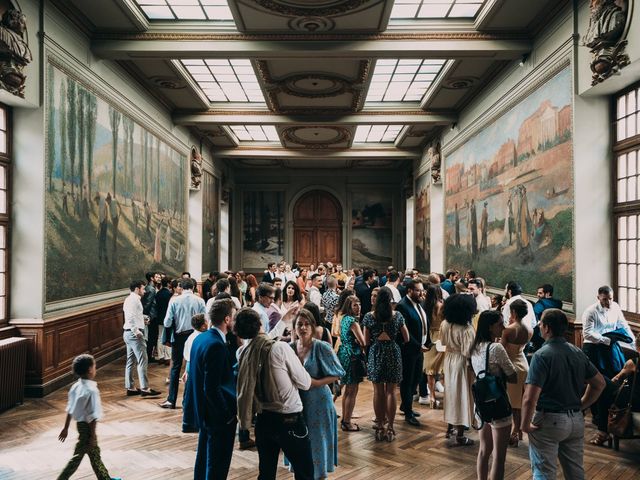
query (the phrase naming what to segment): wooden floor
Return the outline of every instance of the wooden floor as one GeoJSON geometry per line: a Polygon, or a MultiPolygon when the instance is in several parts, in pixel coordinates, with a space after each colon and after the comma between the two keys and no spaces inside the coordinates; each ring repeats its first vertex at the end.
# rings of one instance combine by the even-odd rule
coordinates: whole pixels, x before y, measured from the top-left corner
{"type": "MultiPolygon", "coordinates": [[[[98,427],[98,436],[104,462],[112,476],[120,476],[126,480],[190,479],[195,456],[196,434],[181,434],[181,410],[163,410],[156,406],[158,400],[124,396],[123,378],[124,364],[122,359],[100,369],[97,378],[100,386],[105,417],[98,427]]],[[[414,479],[435,478],[440,480],[455,479],[474,479],[477,447],[450,447],[446,439],[441,410],[434,411],[416,404],[415,409],[421,412],[422,428],[411,427],[398,418],[396,442],[374,442],[371,428],[372,406],[372,388],[365,382],[361,387],[356,408],[363,431],[352,433],[339,432],[339,466],[331,478],[384,480],[399,478],[414,479]]],[[[57,436],[64,422],[67,390],[62,389],[43,399],[29,399],[22,405],[0,415],[0,480],[29,479],[54,479],[71,456],[77,436],[74,428],[64,444],[57,442],[57,436]]],[[[640,440],[621,442],[621,452],[615,452],[609,449],[587,446],[585,453],[585,468],[589,479],[625,479],[640,478],[640,440]]],[[[251,479],[257,477],[257,451],[234,451],[229,479],[251,479]]],[[[526,479],[531,477],[525,437],[524,445],[509,449],[506,468],[508,479],[526,479]]],[[[164,380],[169,368],[153,364],[149,369],[151,386],[167,392],[164,380]]],[[[73,478],[82,479],[94,478],[87,457],[73,478]]],[[[279,468],[279,478],[293,478],[285,468],[279,468]]],[[[593,427],[589,424],[587,436],[592,435],[593,427]]],[[[477,434],[471,433],[472,438],[477,439],[477,434]]]]}

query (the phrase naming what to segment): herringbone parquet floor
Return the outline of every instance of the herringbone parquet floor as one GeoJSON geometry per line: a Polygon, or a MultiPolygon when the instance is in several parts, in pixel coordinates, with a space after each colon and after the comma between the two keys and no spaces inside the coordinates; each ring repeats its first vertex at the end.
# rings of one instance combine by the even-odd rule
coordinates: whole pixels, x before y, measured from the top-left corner
{"type": "MultiPolygon", "coordinates": [[[[123,379],[124,362],[120,360],[99,369],[97,378],[101,391],[105,417],[98,427],[98,436],[104,462],[113,476],[120,476],[126,480],[189,479],[193,476],[192,468],[195,456],[196,435],[180,433],[181,410],[163,410],[157,407],[158,400],[124,396],[123,379]]],[[[477,447],[448,447],[441,410],[434,411],[416,404],[415,408],[421,412],[422,428],[406,425],[400,416],[397,425],[397,440],[392,443],[374,441],[371,428],[372,406],[372,388],[365,382],[361,387],[356,408],[363,431],[351,433],[339,432],[339,466],[331,478],[355,480],[425,479],[456,480],[474,479],[477,447]]],[[[0,480],[53,480],[71,456],[78,435],[73,429],[64,445],[56,439],[64,421],[67,389],[62,389],[43,399],[29,399],[22,405],[0,415],[0,480]]],[[[588,479],[640,479],[640,441],[622,441],[620,453],[609,449],[586,446],[585,465],[588,479]]],[[[235,451],[229,478],[236,480],[257,478],[257,454],[255,450],[235,451]]],[[[531,478],[525,439],[519,448],[509,448],[505,478],[516,480],[531,478]]],[[[169,368],[151,364],[149,371],[152,386],[165,392],[164,379],[169,368]]],[[[94,478],[87,457],[73,478],[82,479],[94,478]]],[[[293,478],[284,467],[279,470],[279,478],[293,478]]],[[[588,426],[587,438],[594,429],[588,426]]]]}

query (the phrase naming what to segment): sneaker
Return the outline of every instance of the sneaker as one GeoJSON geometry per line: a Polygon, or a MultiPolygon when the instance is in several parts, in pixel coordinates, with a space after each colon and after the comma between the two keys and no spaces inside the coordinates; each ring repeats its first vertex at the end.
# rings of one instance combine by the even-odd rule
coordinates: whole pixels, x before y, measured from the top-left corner
{"type": "Polygon", "coordinates": [[[430,403],[430,397],[428,396],[424,396],[426,397],[419,397],[418,402],[421,405],[429,405],[430,403]]]}
{"type": "Polygon", "coordinates": [[[137,389],[127,389],[126,392],[126,396],[132,396],[141,395],[141,390],[136,388],[137,389]]]}
{"type": "Polygon", "coordinates": [[[443,384],[439,381],[437,381],[435,385],[435,388],[437,392],[443,393],[445,390],[445,388],[443,384]]]}
{"type": "Polygon", "coordinates": [[[419,400],[419,396],[420,395],[416,394],[414,395],[413,396],[413,401],[417,401],[419,400]]]}

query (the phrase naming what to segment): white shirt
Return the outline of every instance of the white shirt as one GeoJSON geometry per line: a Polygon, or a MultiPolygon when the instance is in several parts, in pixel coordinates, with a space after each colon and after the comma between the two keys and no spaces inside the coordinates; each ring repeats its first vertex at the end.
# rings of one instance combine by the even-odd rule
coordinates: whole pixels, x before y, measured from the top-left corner
{"type": "Polygon", "coordinates": [[[308,289],[308,300],[312,303],[316,304],[319,307],[321,307],[322,296],[318,288],[313,286],[308,289]]]}
{"type": "Polygon", "coordinates": [[[298,390],[309,390],[311,383],[311,377],[302,364],[294,351],[288,343],[284,342],[275,342],[271,349],[270,357],[272,373],[277,389],[277,393],[279,402],[275,404],[266,403],[262,405],[265,410],[286,414],[302,412],[303,407],[298,390]]]}
{"type": "Polygon", "coordinates": [[[68,394],[68,402],[66,412],[72,416],[77,422],[85,422],[89,423],[102,418],[102,410],[99,390],[95,381],[87,379],[80,378],[77,382],[73,384],[68,394]]]}
{"type": "Polygon", "coordinates": [[[131,292],[129,296],[125,300],[123,305],[124,319],[123,330],[131,330],[134,334],[139,330],[144,331],[145,327],[143,313],[143,308],[140,296],[134,292],[131,292]]]}
{"type": "Polygon", "coordinates": [[[396,303],[400,302],[402,297],[399,291],[396,286],[393,285],[389,283],[385,285],[392,293],[393,298],[393,302],[396,303]]]}
{"type": "Polygon", "coordinates": [[[202,332],[198,330],[194,330],[189,336],[186,341],[184,347],[183,353],[183,357],[188,363],[190,360],[190,354],[193,342],[197,336],[204,332],[202,332]]]}
{"type": "Polygon", "coordinates": [[[492,309],[491,308],[491,302],[490,298],[485,295],[479,292],[478,296],[475,297],[477,306],[477,312],[480,313],[484,311],[492,309]]]}
{"type": "MultiPolygon", "coordinates": [[[[611,300],[610,308],[606,309],[598,302],[592,305],[585,310],[582,316],[584,343],[603,344],[610,345],[611,339],[602,335],[622,327],[630,338],[635,338],[626,320],[618,303],[611,300]]],[[[625,347],[632,348],[632,345],[620,343],[625,347]]]]}
{"type": "Polygon", "coordinates": [[[537,324],[537,321],[535,315],[532,304],[525,299],[520,295],[516,295],[507,300],[502,310],[503,320],[505,326],[509,326],[510,312],[510,304],[514,301],[519,299],[524,301],[526,303],[528,312],[526,316],[522,320],[526,325],[527,321],[533,330],[537,324]]]}
{"type": "MultiPolygon", "coordinates": [[[[489,352],[489,373],[493,375],[499,376],[503,375],[510,376],[516,373],[515,367],[509,358],[504,346],[499,343],[492,343],[489,352]]],[[[481,371],[485,370],[486,364],[486,358],[487,342],[482,342],[471,353],[471,365],[476,375],[481,371]]]]}
{"type": "Polygon", "coordinates": [[[264,332],[267,333],[269,332],[269,320],[267,312],[264,306],[262,305],[257,301],[252,307],[252,309],[258,313],[260,315],[264,332]]]}
{"type": "MultiPolygon", "coordinates": [[[[215,297],[212,297],[207,300],[205,307],[205,318],[208,323],[208,325],[212,325],[210,315],[210,310],[212,306],[215,301],[215,297]]],[[[232,296],[231,299],[237,311],[238,310],[242,308],[242,307],[239,300],[236,297],[232,296]]]]}
{"type": "Polygon", "coordinates": [[[282,278],[285,285],[288,281],[292,281],[295,282],[297,277],[296,278],[296,274],[292,271],[288,272],[286,272],[282,273],[282,278]]]}

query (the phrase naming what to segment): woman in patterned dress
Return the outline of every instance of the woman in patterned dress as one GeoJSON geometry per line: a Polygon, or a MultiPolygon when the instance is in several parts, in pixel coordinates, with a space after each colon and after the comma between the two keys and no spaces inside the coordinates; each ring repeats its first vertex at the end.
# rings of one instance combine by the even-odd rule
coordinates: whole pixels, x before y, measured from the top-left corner
{"type": "Polygon", "coordinates": [[[378,292],[373,311],[366,314],[363,321],[365,345],[370,346],[367,369],[368,378],[372,381],[374,389],[374,408],[376,419],[374,426],[376,440],[383,440],[392,441],[395,437],[394,422],[396,410],[396,388],[402,379],[402,362],[400,348],[395,340],[400,332],[405,343],[409,341],[409,334],[402,315],[392,310],[393,293],[386,287],[382,287],[378,292]]]}
{"type": "Polygon", "coordinates": [[[443,304],[442,291],[440,285],[428,285],[426,288],[426,298],[424,308],[428,319],[428,323],[430,331],[430,337],[433,344],[429,350],[424,355],[424,370],[426,374],[430,397],[429,404],[432,409],[439,407],[439,402],[436,398],[436,376],[443,374],[443,366],[445,353],[440,338],[440,326],[443,320],[442,313],[443,304]]]}
{"type": "Polygon", "coordinates": [[[314,338],[314,333],[317,326],[313,315],[307,310],[301,309],[295,319],[294,324],[297,340],[291,344],[301,362],[312,378],[320,380],[322,385],[318,387],[313,387],[307,391],[300,391],[304,415],[308,430],[314,468],[314,480],[326,478],[329,472],[333,472],[337,462],[338,437],[337,430],[337,417],[329,385],[345,374],[344,370],[332,349],[330,344],[314,338]]]}
{"type": "Polygon", "coordinates": [[[357,320],[360,314],[360,302],[356,295],[346,298],[342,311],[342,317],[340,325],[340,336],[341,344],[338,350],[338,357],[345,373],[340,380],[341,384],[345,386],[342,401],[342,414],[341,427],[343,431],[360,431],[359,425],[351,422],[352,414],[355,406],[359,385],[363,381],[363,377],[353,377],[350,366],[352,356],[361,354],[365,342],[363,334],[359,324],[357,320]]]}

